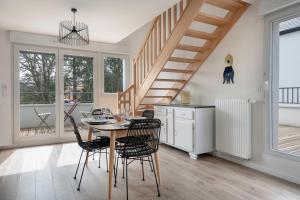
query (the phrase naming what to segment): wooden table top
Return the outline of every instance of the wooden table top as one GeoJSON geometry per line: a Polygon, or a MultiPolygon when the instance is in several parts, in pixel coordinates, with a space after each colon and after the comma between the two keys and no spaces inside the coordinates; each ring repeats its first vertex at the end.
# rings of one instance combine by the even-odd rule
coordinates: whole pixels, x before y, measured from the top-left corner
{"type": "Polygon", "coordinates": [[[127,130],[128,128],[128,126],[122,126],[119,124],[125,123],[123,122],[120,123],[113,119],[110,119],[108,123],[107,124],[99,125],[92,125],[87,122],[91,121],[91,118],[84,118],[80,120],[82,121],[81,122],[88,126],[88,127],[102,131],[112,131],[123,130],[127,130]]]}

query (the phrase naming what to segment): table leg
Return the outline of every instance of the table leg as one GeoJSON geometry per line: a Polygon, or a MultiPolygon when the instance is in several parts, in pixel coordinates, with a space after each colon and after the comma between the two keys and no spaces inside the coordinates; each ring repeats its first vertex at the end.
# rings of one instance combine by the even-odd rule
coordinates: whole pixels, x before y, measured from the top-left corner
{"type": "MultiPolygon", "coordinates": [[[[88,141],[91,141],[92,139],[93,128],[89,128],[88,133],[88,141]]],[[[88,164],[88,160],[89,154],[87,151],[86,156],[86,167],[88,164]]]]}
{"type": "Polygon", "coordinates": [[[156,168],[158,179],[159,185],[160,183],[160,169],[159,156],[157,151],[154,155],[155,159],[156,168]]]}
{"type": "Polygon", "coordinates": [[[109,178],[108,195],[108,200],[111,200],[112,198],[112,192],[113,176],[114,171],[113,167],[114,169],[115,151],[115,145],[116,131],[111,131],[110,136],[110,145],[109,162],[109,178]]]}

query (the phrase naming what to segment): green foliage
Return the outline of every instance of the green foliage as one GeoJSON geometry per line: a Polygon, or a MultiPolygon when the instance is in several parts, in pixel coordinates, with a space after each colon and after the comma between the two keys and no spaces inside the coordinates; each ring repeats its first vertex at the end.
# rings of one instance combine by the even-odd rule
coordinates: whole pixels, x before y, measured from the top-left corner
{"type": "Polygon", "coordinates": [[[37,103],[42,102],[53,103],[55,100],[55,54],[29,52],[21,51],[20,54],[19,70],[20,88],[21,92],[20,99],[21,104],[26,103],[37,103]]]}
{"type": "Polygon", "coordinates": [[[104,92],[107,93],[115,93],[119,91],[123,91],[123,59],[119,58],[109,57],[105,57],[104,60],[104,92]]]}
{"type": "MultiPolygon", "coordinates": [[[[56,66],[54,54],[21,51],[19,59],[20,63],[19,67],[20,91],[20,104],[50,104],[55,102],[55,82],[56,78],[55,67],[56,66]]],[[[79,99],[80,102],[93,102],[93,58],[73,56],[64,56],[64,89],[66,96],[64,97],[71,99],[79,99]]]]}

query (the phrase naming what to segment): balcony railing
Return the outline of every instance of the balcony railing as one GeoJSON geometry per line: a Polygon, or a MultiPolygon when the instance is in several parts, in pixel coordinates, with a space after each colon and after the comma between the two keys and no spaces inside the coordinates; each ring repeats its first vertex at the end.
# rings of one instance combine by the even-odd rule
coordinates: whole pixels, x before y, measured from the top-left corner
{"type": "MultiPolygon", "coordinates": [[[[20,92],[20,103],[23,104],[51,104],[55,102],[55,96],[56,96],[55,92],[20,92]]],[[[76,99],[80,101],[78,102],[85,103],[92,103],[93,101],[93,92],[65,92],[64,95],[65,101],[71,100],[75,100],[76,99]]]]}
{"type": "Polygon", "coordinates": [[[279,103],[290,104],[300,104],[300,87],[281,87],[283,88],[279,88],[279,103]]]}

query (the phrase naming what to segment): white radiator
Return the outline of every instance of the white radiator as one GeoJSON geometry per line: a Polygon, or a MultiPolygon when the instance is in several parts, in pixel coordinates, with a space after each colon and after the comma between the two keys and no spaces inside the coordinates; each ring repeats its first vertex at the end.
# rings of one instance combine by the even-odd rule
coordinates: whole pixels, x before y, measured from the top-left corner
{"type": "Polygon", "coordinates": [[[245,159],[251,159],[251,104],[249,100],[243,99],[217,99],[216,102],[216,150],[222,152],[238,157],[245,159]]]}

